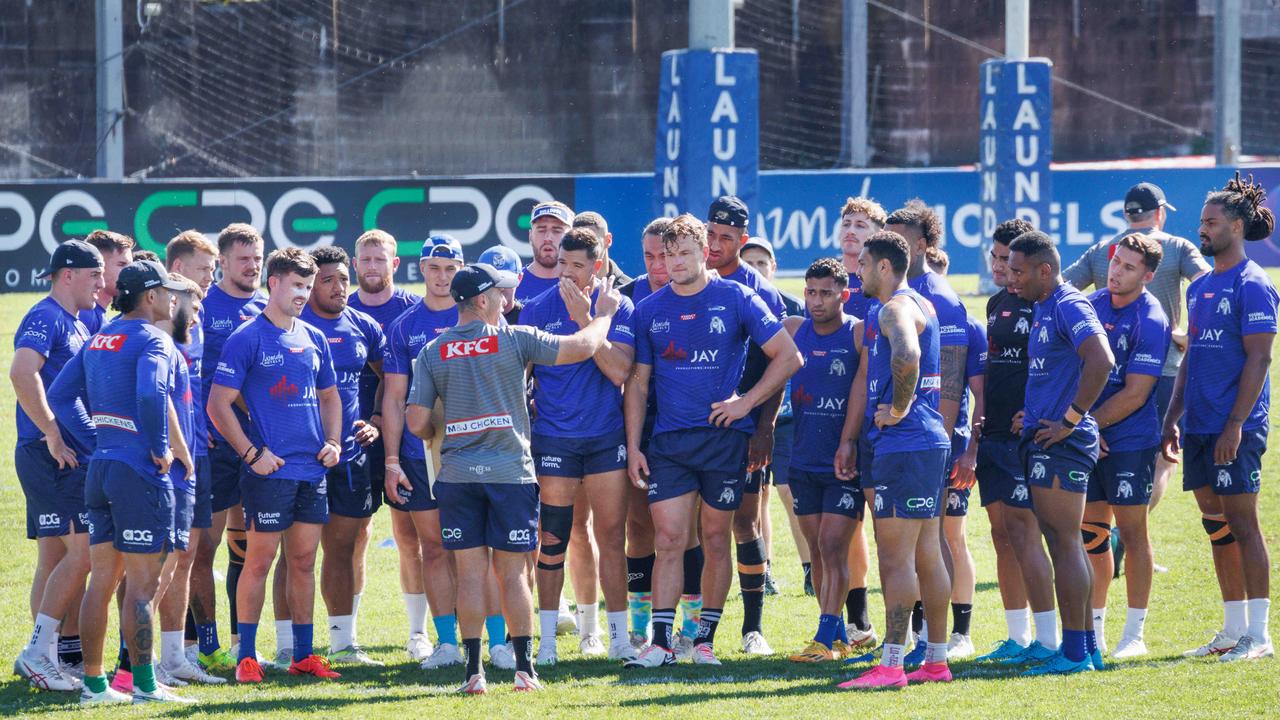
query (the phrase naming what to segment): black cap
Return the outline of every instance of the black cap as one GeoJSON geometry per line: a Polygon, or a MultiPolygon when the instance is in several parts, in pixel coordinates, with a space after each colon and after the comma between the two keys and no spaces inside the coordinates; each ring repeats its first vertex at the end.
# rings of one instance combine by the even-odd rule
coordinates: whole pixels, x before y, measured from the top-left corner
{"type": "Polygon", "coordinates": [[[518,280],[515,274],[498,270],[491,265],[483,263],[475,263],[463,267],[457,271],[451,282],[451,295],[459,303],[477,296],[493,287],[504,288],[515,288],[518,284],[518,280]]]}
{"type": "Polygon", "coordinates": [[[94,246],[84,241],[72,239],[61,243],[53,252],[48,268],[39,274],[38,278],[50,276],[57,271],[63,269],[79,269],[102,268],[104,264],[101,254],[94,246]]]}
{"type": "Polygon", "coordinates": [[[1147,182],[1142,182],[1130,188],[1124,198],[1124,213],[1129,214],[1139,214],[1155,210],[1162,206],[1175,211],[1177,209],[1167,202],[1163,190],[1157,185],[1147,182]]]}
{"type": "Polygon", "coordinates": [[[721,196],[712,203],[708,212],[707,222],[725,225],[740,228],[746,228],[749,220],[749,213],[746,204],[736,196],[721,196]]]}
{"type": "Polygon", "coordinates": [[[116,281],[116,290],[119,295],[134,295],[162,286],[169,290],[176,291],[184,291],[188,287],[183,283],[170,280],[167,271],[158,262],[147,260],[142,260],[133,262],[121,269],[116,281]]]}

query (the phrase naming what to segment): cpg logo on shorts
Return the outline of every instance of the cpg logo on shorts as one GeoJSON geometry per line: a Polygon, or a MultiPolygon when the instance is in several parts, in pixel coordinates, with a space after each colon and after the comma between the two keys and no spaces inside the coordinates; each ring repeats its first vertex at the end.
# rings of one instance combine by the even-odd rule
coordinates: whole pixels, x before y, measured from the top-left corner
{"type": "Polygon", "coordinates": [[[151,530],[141,529],[125,529],[121,531],[121,538],[124,543],[135,545],[151,545],[154,541],[154,537],[151,530]]]}
{"type": "Polygon", "coordinates": [[[532,534],[531,530],[527,528],[517,529],[509,531],[508,538],[508,543],[528,543],[532,542],[532,534]]]}

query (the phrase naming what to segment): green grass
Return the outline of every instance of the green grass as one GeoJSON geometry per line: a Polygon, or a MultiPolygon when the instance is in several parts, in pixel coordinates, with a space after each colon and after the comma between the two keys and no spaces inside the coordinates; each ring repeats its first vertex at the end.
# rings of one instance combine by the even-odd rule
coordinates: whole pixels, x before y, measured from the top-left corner
{"type": "MultiPolygon", "coordinates": [[[[341,682],[320,683],[271,674],[262,686],[247,688],[230,685],[183,690],[202,702],[195,707],[126,709],[79,714],[74,696],[36,692],[14,678],[0,686],[0,716],[71,714],[87,717],[218,715],[286,718],[309,712],[348,717],[618,717],[622,715],[690,718],[811,717],[873,713],[882,717],[1226,717],[1280,715],[1280,664],[1276,661],[1231,665],[1181,659],[1180,652],[1204,641],[1220,624],[1221,610],[1207,545],[1192,498],[1174,488],[1155,512],[1150,523],[1158,561],[1171,569],[1155,577],[1147,635],[1151,656],[1141,661],[1114,663],[1109,671],[1062,679],[1020,679],[1005,671],[963,662],[952,664],[958,680],[949,686],[920,686],[896,693],[856,694],[834,690],[834,683],[852,674],[843,665],[799,666],[781,659],[747,660],[735,648],[742,607],[732,592],[721,633],[722,667],[705,669],[684,665],[655,672],[625,673],[614,662],[577,660],[576,640],[561,640],[561,665],[540,672],[549,692],[535,696],[515,696],[509,689],[510,674],[489,669],[492,693],[486,698],[459,698],[450,693],[460,680],[457,669],[427,672],[408,662],[402,648],[405,630],[395,551],[375,546],[391,534],[386,511],[378,514],[360,623],[360,638],[388,668],[345,670],[341,682]]],[[[9,462],[0,471],[0,543],[11,549],[0,558],[0,661],[16,656],[29,632],[27,597],[36,548],[24,536],[23,497],[9,462]]],[[[801,592],[801,574],[780,505],[773,503],[775,568],[783,595],[767,600],[765,633],[778,652],[794,651],[810,638],[816,625],[816,605],[801,592]]],[[[977,646],[983,649],[1003,637],[1004,628],[986,519],[975,503],[968,531],[979,574],[972,633],[977,646]]],[[[8,367],[16,324],[36,295],[4,295],[0,297],[0,365],[8,367]]],[[[1275,559],[1280,506],[1275,486],[1280,479],[1274,460],[1266,469],[1261,513],[1275,559]]],[[[1108,637],[1117,640],[1125,609],[1123,582],[1112,585],[1108,637]]],[[[976,295],[974,276],[952,278],[972,313],[982,314],[985,299],[976,295]]],[[[259,647],[266,653],[274,648],[270,610],[265,611],[259,647]]],[[[881,627],[883,611],[872,568],[872,620],[881,627]]],[[[9,459],[15,436],[12,424],[0,429],[0,444],[9,459]]],[[[0,407],[13,408],[11,386],[0,382],[0,407]]],[[[227,628],[225,597],[219,592],[220,625],[225,643],[227,628]]],[[[781,286],[797,295],[802,283],[788,279],[781,286]]],[[[316,646],[328,643],[321,629],[316,646]]],[[[317,618],[324,612],[317,593],[317,618]]]]}

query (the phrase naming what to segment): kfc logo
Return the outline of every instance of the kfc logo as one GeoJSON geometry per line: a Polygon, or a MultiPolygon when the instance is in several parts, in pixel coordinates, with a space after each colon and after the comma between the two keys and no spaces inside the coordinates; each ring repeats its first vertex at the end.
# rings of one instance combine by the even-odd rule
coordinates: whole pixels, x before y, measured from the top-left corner
{"type": "Polygon", "coordinates": [[[440,347],[441,360],[448,360],[463,357],[472,357],[497,353],[498,349],[498,336],[487,336],[472,340],[461,340],[445,343],[440,347]]]}

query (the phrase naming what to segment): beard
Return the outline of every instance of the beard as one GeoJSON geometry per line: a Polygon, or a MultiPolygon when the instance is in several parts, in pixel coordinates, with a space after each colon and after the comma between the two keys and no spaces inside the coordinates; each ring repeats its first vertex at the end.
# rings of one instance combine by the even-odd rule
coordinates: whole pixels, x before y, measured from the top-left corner
{"type": "Polygon", "coordinates": [[[368,278],[361,275],[358,279],[358,284],[360,289],[367,293],[374,294],[381,292],[387,288],[390,283],[389,276],[378,276],[374,278],[368,278]]]}
{"type": "Polygon", "coordinates": [[[188,344],[191,339],[190,326],[192,313],[190,309],[179,305],[174,314],[172,322],[174,327],[170,335],[176,344],[183,345],[188,344]]]}

